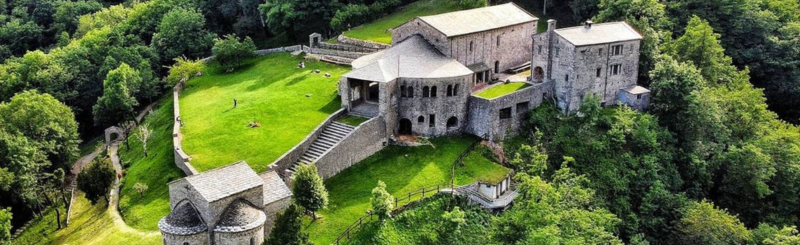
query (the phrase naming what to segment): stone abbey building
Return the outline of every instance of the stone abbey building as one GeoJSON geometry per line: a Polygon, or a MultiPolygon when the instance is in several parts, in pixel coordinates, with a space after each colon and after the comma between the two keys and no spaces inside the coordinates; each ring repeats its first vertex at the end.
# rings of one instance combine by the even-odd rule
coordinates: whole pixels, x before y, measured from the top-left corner
{"type": "MultiPolygon", "coordinates": [[[[625,22],[593,24],[588,20],[586,25],[557,29],[555,20],[548,21],[547,31],[537,34],[537,18],[514,4],[510,3],[495,6],[415,18],[393,29],[391,47],[361,57],[350,62],[354,69],[340,78],[338,91],[341,97],[342,108],[326,119],[303,140],[271,164],[267,172],[256,174],[244,161],[180,179],[169,183],[171,213],[159,222],[164,244],[190,245],[201,244],[261,244],[270,231],[277,214],[291,202],[290,184],[296,165],[303,163],[316,165],[321,177],[327,179],[398,140],[400,135],[436,136],[467,133],[489,140],[500,140],[517,131],[526,112],[551,99],[565,114],[577,110],[585,96],[592,94],[600,96],[605,107],[622,103],[638,109],[647,109],[649,90],[636,85],[641,35],[625,22]],[[522,83],[520,89],[495,96],[482,97],[481,92],[508,83],[522,83]],[[356,126],[348,125],[335,121],[345,115],[367,117],[365,121],[356,126]],[[521,77],[514,74],[531,68],[531,75],[521,77]]],[[[514,198],[502,199],[511,182],[502,182],[494,186],[469,185],[453,192],[496,193],[485,197],[487,204],[499,199],[508,204],[514,198]]],[[[312,35],[310,44],[321,44],[318,34],[312,35]]],[[[176,154],[176,164],[183,167],[186,161],[176,154]]]]}

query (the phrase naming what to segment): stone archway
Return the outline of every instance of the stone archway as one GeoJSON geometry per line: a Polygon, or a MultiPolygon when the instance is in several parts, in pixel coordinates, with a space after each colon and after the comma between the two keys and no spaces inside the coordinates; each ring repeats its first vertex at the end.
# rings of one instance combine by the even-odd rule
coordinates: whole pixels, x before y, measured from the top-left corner
{"type": "Polygon", "coordinates": [[[532,74],[532,80],[535,81],[542,81],[544,77],[543,70],[542,68],[537,66],[537,67],[534,68],[532,74]]]}
{"type": "Polygon", "coordinates": [[[111,136],[116,133],[117,137],[113,140],[116,141],[120,141],[125,139],[124,131],[120,128],[115,126],[112,126],[106,129],[105,130],[105,141],[107,146],[110,146],[112,142],[111,136]]]}

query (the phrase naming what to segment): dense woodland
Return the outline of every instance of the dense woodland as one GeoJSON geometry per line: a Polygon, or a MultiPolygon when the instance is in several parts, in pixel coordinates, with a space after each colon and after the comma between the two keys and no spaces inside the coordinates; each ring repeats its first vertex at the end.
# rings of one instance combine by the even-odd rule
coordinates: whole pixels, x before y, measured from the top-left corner
{"type": "MultiPolygon", "coordinates": [[[[640,61],[640,84],[652,88],[652,109],[646,114],[623,108],[603,109],[590,96],[576,115],[561,115],[550,105],[532,111],[527,129],[520,138],[504,143],[519,173],[522,187],[539,188],[523,194],[523,204],[506,214],[508,222],[497,224],[497,238],[504,243],[534,242],[546,235],[565,237],[560,243],[600,241],[566,239],[572,235],[588,239],[614,238],[606,241],[672,243],[676,237],[688,244],[761,243],[792,231],[788,226],[800,225],[800,130],[790,123],[800,123],[800,3],[796,0],[590,0],[518,2],[532,11],[545,12],[562,23],[577,23],[590,18],[596,22],[627,20],[644,35],[640,61]],[[543,207],[538,192],[577,186],[583,195],[567,202],[555,196],[543,207]],[[549,218],[584,217],[586,222],[570,227],[549,218]],[[529,217],[534,212],[563,212],[564,217],[550,217],[544,221],[529,217]],[[543,224],[551,224],[547,230],[539,230],[543,224]]],[[[130,121],[136,110],[154,101],[176,81],[166,78],[171,68],[212,54],[212,48],[239,47],[224,40],[254,40],[256,47],[302,43],[311,31],[329,36],[383,16],[409,1],[393,0],[244,0],[240,1],[184,0],[118,1],[78,0],[0,0],[0,215],[0,240],[7,239],[10,231],[52,205],[64,205],[59,185],[77,155],[80,140],[95,137],[102,128],[130,121]]],[[[464,6],[481,5],[480,0],[459,0],[464,6]]]]}

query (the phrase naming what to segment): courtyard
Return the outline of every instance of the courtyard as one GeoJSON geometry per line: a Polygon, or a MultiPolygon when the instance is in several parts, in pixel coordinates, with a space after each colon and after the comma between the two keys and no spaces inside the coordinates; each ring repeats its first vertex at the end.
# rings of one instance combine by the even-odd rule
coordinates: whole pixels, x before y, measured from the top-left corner
{"type": "Polygon", "coordinates": [[[227,73],[215,63],[209,64],[202,76],[189,80],[186,89],[181,93],[180,102],[184,151],[192,157],[192,165],[201,172],[242,160],[246,161],[257,172],[265,171],[268,165],[298,143],[327,117],[341,107],[336,90],[338,78],[350,68],[314,61],[306,60],[306,69],[297,68],[297,64],[304,59],[300,56],[293,56],[287,53],[279,53],[261,57],[251,60],[233,72],[227,73]],[[250,122],[257,122],[261,127],[249,127],[250,122]],[[319,68],[320,73],[311,72],[319,68]],[[238,103],[234,109],[234,98],[238,103]],[[330,77],[326,77],[324,73],[330,73],[330,77]]]}

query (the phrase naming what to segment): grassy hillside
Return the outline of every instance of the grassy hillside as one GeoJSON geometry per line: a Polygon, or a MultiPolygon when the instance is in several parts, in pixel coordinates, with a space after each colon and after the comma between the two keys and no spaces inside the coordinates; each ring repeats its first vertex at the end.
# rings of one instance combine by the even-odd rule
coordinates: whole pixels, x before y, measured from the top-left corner
{"type": "Polygon", "coordinates": [[[245,159],[256,172],[267,170],[267,165],[298,143],[324,119],[341,107],[336,90],[339,77],[347,72],[349,68],[326,63],[307,60],[305,69],[300,69],[295,66],[304,58],[286,53],[279,53],[253,59],[231,73],[227,73],[215,63],[210,64],[201,77],[191,79],[180,97],[181,117],[185,124],[182,129],[184,150],[192,157],[192,164],[198,171],[205,171],[245,159]],[[251,128],[247,124],[254,121],[260,123],[261,127],[251,128]],[[238,102],[237,108],[233,108],[234,97],[238,102]],[[321,73],[311,73],[315,69],[320,69],[321,73]],[[331,77],[324,77],[325,72],[331,73],[331,77]]]}
{"type": "Polygon", "coordinates": [[[371,23],[356,27],[351,30],[344,33],[345,36],[387,44],[391,44],[391,34],[388,30],[396,27],[418,16],[432,15],[460,10],[457,0],[421,0],[405,6],[400,10],[375,21],[371,23]]]}

